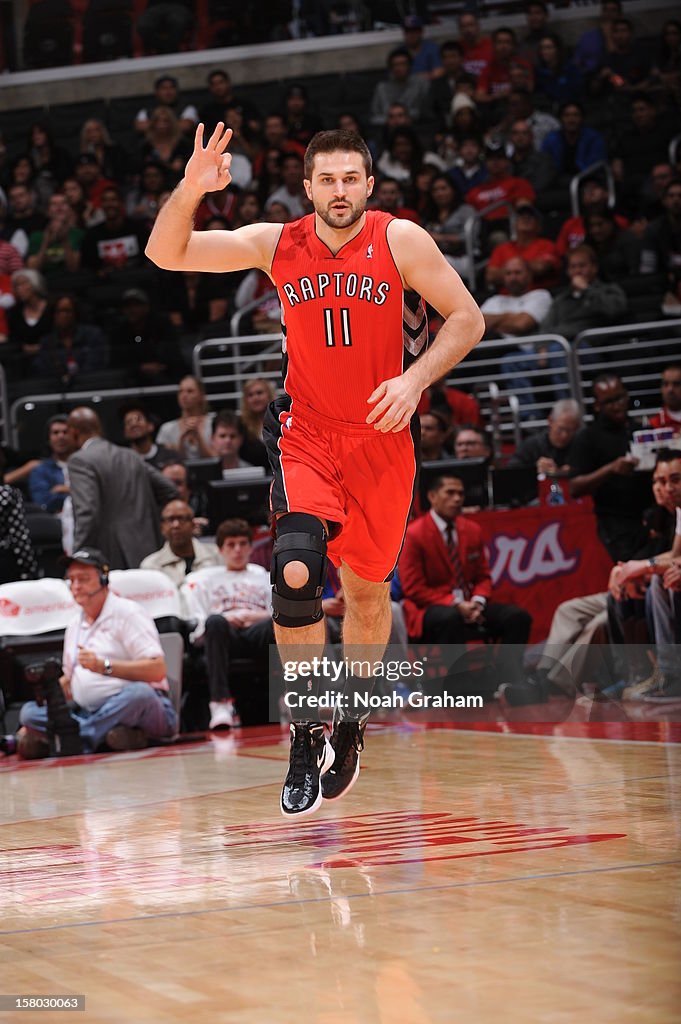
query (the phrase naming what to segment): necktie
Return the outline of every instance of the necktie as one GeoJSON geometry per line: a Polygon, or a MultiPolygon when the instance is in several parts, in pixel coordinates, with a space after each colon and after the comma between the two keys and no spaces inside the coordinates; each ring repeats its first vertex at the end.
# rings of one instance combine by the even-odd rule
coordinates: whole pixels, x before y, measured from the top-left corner
{"type": "Polygon", "coordinates": [[[446,536],[446,544],[448,553],[453,569],[457,588],[462,592],[466,601],[470,599],[472,589],[468,581],[466,580],[463,567],[458,550],[458,545],[454,537],[454,528],[452,523],[447,523],[445,532],[446,536]]]}

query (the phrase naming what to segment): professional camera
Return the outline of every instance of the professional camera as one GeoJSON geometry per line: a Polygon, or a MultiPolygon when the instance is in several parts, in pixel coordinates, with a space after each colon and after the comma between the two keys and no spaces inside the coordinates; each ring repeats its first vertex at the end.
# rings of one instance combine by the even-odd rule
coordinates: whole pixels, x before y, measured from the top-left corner
{"type": "Polygon", "coordinates": [[[68,706],[59,680],[62,674],[62,665],[57,659],[51,658],[41,662],[32,663],[25,668],[25,677],[33,689],[36,702],[39,706],[47,705],[47,737],[50,747],[50,756],[69,756],[82,754],[84,749],[77,720],[72,715],[68,706]]]}

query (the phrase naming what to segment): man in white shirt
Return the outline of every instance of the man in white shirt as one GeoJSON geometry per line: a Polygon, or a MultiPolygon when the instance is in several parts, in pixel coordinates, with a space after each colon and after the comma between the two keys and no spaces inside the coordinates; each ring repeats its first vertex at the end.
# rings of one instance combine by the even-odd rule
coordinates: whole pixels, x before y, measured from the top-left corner
{"type": "Polygon", "coordinates": [[[230,657],[252,657],[267,660],[269,644],[274,643],[270,575],[263,567],[249,562],[252,546],[252,530],[245,520],[231,519],[219,524],[216,537],[217,546],[224,563],[224,568],[209,568],[190,575],[183,586],[181,592],[190,616],[198,621],[190,640],[194,642],[203,640],[207,664],[211,716],[209,729],[239,728],[241,722],[230,688],[230,657]]]}
{"type": "MultiPolygon", "coordinates": [[[[96,548],[77,550],[66,562],[66,577],[74,600],[81,610],[66,630],[62,657],[63,673],[59,681],[67,700],[74,700],[76,707],[72,713],[78,725],[85,751],[95,751],[105,743],[112,750],[142,749],[149,739],[170,736],[177,731],[177,716],[169,695],[164,656],[156,626],[145,610],[133,601],[118,596],[109,590],[107,557],[96,548]]],[[[32,701],[25,703],[20,712],[20,723],[25,730],[45,734],[48,729],[48,708],[32,701]]]]}
{"type": "MultiPolygon", "coordinates": [[[[547,316],[552,304],[552,298],[549,290],[532,288],[532,274],[527,262],[519,257],[514,257],[506,262],[503,268],[503,288],[506,294],[497,294],[486,300],[480,308],[485,320],[486,334],[493,332],[504,338],[522,337],[535,333],[542,320],[547,316]]],[[[556,342],[547,342],[536,348],[533,342],[519,342],[517,349],[500,359],[499,363],[507,388],[517,393],[521,408],[530,406],[534,401],[531,383],[526,374],[545,366],[554,369],[554,375],[549,379],[560,392],[558,397],[566,397],[567,374],[560,375],[561,346],[556,342]]]]}

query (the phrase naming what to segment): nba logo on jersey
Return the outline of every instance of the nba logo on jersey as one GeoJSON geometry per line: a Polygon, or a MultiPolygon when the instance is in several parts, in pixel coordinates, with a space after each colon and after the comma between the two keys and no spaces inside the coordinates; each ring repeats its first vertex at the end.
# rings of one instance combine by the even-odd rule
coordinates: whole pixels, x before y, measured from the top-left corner
{"type": "Polygon", "coordinates": [[[373,243],[372,243],[368,245],[367,249],[366,258],[369,259],[373,258],[373,243]]]}
{"type": "Polygon", "coordinates": [[[292,426],[292,416],[288,416],[285,422],[285,425],[286,429],[290,430],[292,426]]]}

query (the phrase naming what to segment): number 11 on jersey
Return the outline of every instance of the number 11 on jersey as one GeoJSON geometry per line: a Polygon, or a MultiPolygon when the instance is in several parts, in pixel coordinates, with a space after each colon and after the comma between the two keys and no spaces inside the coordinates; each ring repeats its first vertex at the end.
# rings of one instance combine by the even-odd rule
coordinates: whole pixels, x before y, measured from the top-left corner
{"type": "MultiPolygon", "coordinates": [[[[324,308],[323,312],[324,316],[326,347],[334,347],[336,344],[336,329],[334,321],[334,310],[331,308],[324,308]]],[[[343,346],[351,346],[352,342],[350,326],[350,312],[349,308],[343,307],[339,309],[340,317],[340,335],[343,346]]]]}

